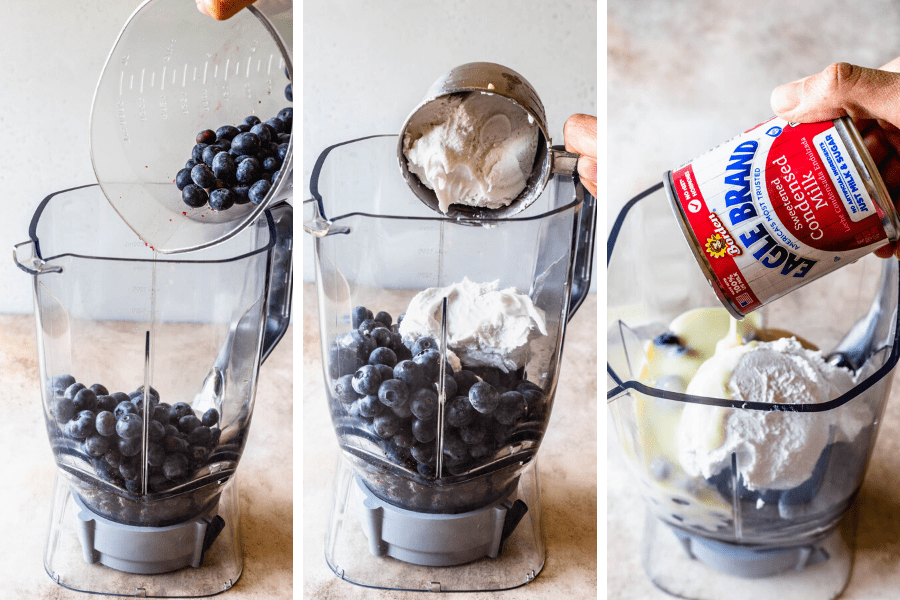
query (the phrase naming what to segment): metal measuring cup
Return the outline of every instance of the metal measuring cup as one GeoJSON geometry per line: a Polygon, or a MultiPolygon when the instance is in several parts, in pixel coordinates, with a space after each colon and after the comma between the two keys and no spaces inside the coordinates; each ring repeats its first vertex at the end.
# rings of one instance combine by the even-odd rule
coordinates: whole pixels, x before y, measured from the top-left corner
{"type": "Polygon", "coordinates": [[[452,203],[445,215],[452,218],[481,219],[493,219],[511,217],[526,209],[541,195],[552,173],[571,175],[575,173],[579,155],[552,148],[551,140],[548,132],[544,107],[532,85],[513,70],[498,64],[485,62],[475,62],[457,66],[439,78],[429,89],[424,98],[413,110],[404,122],[399,135],[397,154],[402,174],[408,185],[420,200],[436,212],[441,212],[435,192],[423,184],[417,176],[410,172],[403,150],[404,141],[408,128],[416,116],[426,105],[454,94],[483,93],[499,95],[511,101],[529,114],[538,126],[538,145],[531,173],[522,192],[509,205],[494,209],[452,203]]]}

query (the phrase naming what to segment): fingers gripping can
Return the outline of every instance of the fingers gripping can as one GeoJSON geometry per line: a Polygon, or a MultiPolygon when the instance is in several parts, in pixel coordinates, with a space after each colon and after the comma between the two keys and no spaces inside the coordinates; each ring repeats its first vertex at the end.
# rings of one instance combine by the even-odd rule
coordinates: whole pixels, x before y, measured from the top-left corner
{"type": "Polygon", "coordinates": [[[900,237],[899,218],[875,165],[853,123],[847,117],[821,123],[795,124],[776,117],[751,129],[677,169],[666,173],[664,180],[667,194],[690,246],[711,286],[730,313],[738,319],[787,293],[851,262],[900,237]]]}

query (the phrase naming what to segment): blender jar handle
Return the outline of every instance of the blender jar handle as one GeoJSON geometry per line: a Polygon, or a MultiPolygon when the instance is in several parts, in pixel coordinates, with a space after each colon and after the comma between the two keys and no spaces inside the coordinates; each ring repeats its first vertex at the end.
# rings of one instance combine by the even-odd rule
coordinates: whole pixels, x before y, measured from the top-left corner
{"type": "Polygon", "coordinates": [[[285,201],[281,201],[274,204],[267,209],[274,221],[276,236],[269,273],[269,287],[266,310],[266,318],[262,352],[260,364],[262,364],[284,335],[290,322],[292,295],[292,258],[293,236],[293,206],[285,201]]]}
{"type": "Polygon", "coordinates": [[[573,171],[571,179],[565,177],[560,180],[561,185],[573,184],[575,201],[581,203],[576,232],[571,289],[567,317],[567,322],[572,318],[585,299],[589,291],[592,277],[592,269],[596,228],[597,199],[588,192],[580,182],[575,171],[575,160],[572,164],[573,171]]]}
{"type": "Polygon", "coordinates": [[[46,263],[35,253],[35,242],[31,240],[17,244],[13,246],[13,260],[20,269],[29,274],[35,276],[47,273],[60,273],[63,271],[62,267],[56,266],[46,266],[46,263]],[[26,264],[19,260],[18,254],[19,248],[25,246],[31,246],[31,251],[30,255],[26,260],[26,264]]]}

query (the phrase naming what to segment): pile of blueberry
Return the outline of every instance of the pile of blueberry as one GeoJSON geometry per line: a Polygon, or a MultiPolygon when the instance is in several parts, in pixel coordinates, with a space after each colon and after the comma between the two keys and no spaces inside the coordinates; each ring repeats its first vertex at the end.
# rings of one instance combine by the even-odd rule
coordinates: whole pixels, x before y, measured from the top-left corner
{"type": "Polygon", "coordinates": [[[217,426],[220,416],[214,407],[198,417],[189,404],[181,402],[170,405],[160,401],[159,395],[151,386],[149,393],[148,449],[145,456],[142,452],[144,401],[143,387],[129,394],[121,392],[110,393],[104,385],[96,384],[89,387],[77,382],[70,374],[53,378],[51,385],[50,413],[57,426],[56,433],[77,442],[78,447],[93,465],[98,476],[132,493],[141,493],[141,462],[145,457],[149,466],[148,483],[151,492],[162,491],[188,480],[195,471],[206,465],[221,436],[221,431],[217,426]]]}
{"type": "Polygon", "coordinates": [[[255,115],[248,116],[238,126],[224,125],[215,131],[205,130],[199,133],[190,158],[176,176],[175,182],[182,195],[182,200],[191,208],[199,208],[208,204],[214,210],[219,211],[250,202],[257,204],[262,203],[278,177],[287,152],[292,126],[292,107],[281,109],[277,116],[263,122],[255,115]]]}
{"type": "MultiPolygon", "coordinates": [[[[339,336],[331,346],[328,359],[336,416],[343,414],[362,419],[390,462],[419,473],[425,479],[436,477],[438,386],[441,359],[437,343],[432,337],[422,337],[407,348],[398,331],[403,314],[395,325],[387,312],[374,313],[360,305],[353,310],[353,330],[339,336]]],[[[446,401],[444,412],[443,455],[444,474],[458,475],[472,470],[487,462],[497,450],[505,446],[517,425],[527,419],[540,418],[545,400],[541,387],[525,379],[524,368],[507,374],[493,367],[465,366],[456,373],[446,363],[444,385],[446,401]]]]}

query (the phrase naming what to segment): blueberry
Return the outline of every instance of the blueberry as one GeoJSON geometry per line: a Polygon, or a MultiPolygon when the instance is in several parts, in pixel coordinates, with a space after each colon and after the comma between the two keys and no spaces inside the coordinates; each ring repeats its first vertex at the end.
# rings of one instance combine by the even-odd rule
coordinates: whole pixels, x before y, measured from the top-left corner
{"type": "Polygon", "coordinates": [[[64,397],[70,399],[74,399],[76,394],[81,390],[87,387],[80,383],[74,383],[67,387],[64,393],[64,397]]]}
{"type": "Polygon", "coordinates": [[[417,470],[422,477],[428,478],[432,478],[436,476],[435,468],[433,465],[421,462],[417,463],[417,470]]]}
{"type": "MultiPolygon", "coordinates": [[[[209,188],[215,183],[215,176],[209,167],[204,164],[199,164],[191,170],[191,177],[194,184],[202,188],[209,188]]],[[[189,189],[189,186],[184,189],[189,189]]]]}
{"type": "Polygon", "coordinates": [[[358,407],[360,415],[367,418],[373,418],[385,411],[385,405],[380,402],[377,396],[371,395],[370,396],[366,396],[359,400],[358,407]]]}
{"type": "Polygon", "coordinates": [[[188,455],[190,460],[194,466],[194,468],[198,468],[206,463],[209,455],[209,450],[204,446],[193,445],[189,447],[188,455]]]}
{"type": "Polygon", "coordinates": [[[412,415],[408,402],[396,405],[389,408],[394,414],[403,420],[409,419],[412,415]]]}
{"type": "Polygon", "coordinates": [[[188,451],[189,445],[186,439],[179,437],[169,435],[164,438],[162,444],[168,454],[181,453],[185,453],[188,451]]]}
{"type": "Polygon", "coordinates": [[[122,463],[122,456],[116,448],[110,448],[104,456],[104,460],[112,467],[118,468],[122,463]]]}
{"type": "Polygon", "coordinates": [[[137,407],[130,401],[123,401],[118,404],[113,412],[114,412],[114,416],[119,420],[127,414],[137,414],[138,412],[137,407]]]}
{"type": "Polygon", "coordinates": [[[287,156],[288,144],[287,142],[283,142],[278,144],[276,152],[276,157],[283,162],[287,156]]]}
{"type": "Polygon", "coordinates": [[[386,347],[380,347],[372,351],[368,359],[370,365],[384,365],[393,368],[397,363],[397,358],[395,353],[390,349],[386,347]]]}
{"type": "Polygon", "coordinates": [[[201,424],[207,427],[211,427],[219,422],[219,412],[215,408],[211,408],[204,413],[201,419],[201,424]]]}
{"type": "Polygon", "coordinates": [[[244,185],[239,185],[232,187],[231,191],[234,195],[234,203],[237,205],[242,205],[246,204],[250,202],[249,193],[250,186],[244,185]]]}
{"type": "MultiPolygon", "coordinates": [[[[452,376],[452,372],[448,370],[445,374],[444,381],[444,388],[445,398],[452,398],[458,395],[466,395],[458,393],[458,387],[452,376]]],[[[438,383],[435,383],[435,391],[439,393],[438,383]]]]}
{"type": "Polygon", "coordinates": [[[58,423],[64,424],[70,421],[76,413],[74,401],[71,399],[63,397],[58,397],[52,401],[51,408],[51,413],[58,423]]]}
{"type": "Polygon", "coordinates": [[[228,139],[221,139],[223,140],[218,140],[215,145],[220,147],[224,149],[226,151],[230,150],[231,146],[231,141],[228,139]]]}
{"type": "Polygon", "coordinates": [[[526,404],[524,396],[520,393],[516,391],[509,391],[500,395],[499,400],[499,405],[492,416],[499,422],[505,425],[513,425],[523,417],[526,411],[526,404]]]}
{"type": "Polygon", "coordinates": [[[125,457],[131,457],[140,454],[142,449],[142,436],[134,436],[129,438],[122,438],[118,439],[117,448],[120,454],[125,457]]]}
{"type": "Polygon", "coordinates": [[[345,374],[338,378],[334,386],[335,395],[338,400],[346,404],[350,404],[359,398],[360,396],[353,387],[353,375],[349,374],[345,374]]]}
{"type": "Polygon", "coordinates": [[[51,379],[50,386],[51,389],[60,391],[64,393],[67,388],[76,383],[75,378],[70,375],[66,374],[64,375],[56,376],[51,379]]]}
{"type": "Polygon", "coordinates": [[[454,430],[448,429],[445,433],[443,439],[443,445],[442,450],[445,455],[459,461],[464,460],[469,457],[465,443],[454,430]]]}
{"type": "Polygon", "coordinates": [[[421,367],[411,360],[401,360],[394,368],[394,378],[403,381],[407,386],[410,391],[414,391],[426,386],[428,382],[421,367]]]}
{"type": "Polygon", "coordinates": [[[171,480],[176,480],[184,478],[188,474],[189,462],[187,457],[184,454],[178,453],[167,456],[162,465],[164,475],[171,480]]]}
{"type": "Polygon", "coordinates": [[[178,422],[178,427],[180,431],[184,433],[189,435],[192,431],[198,427],[202,426],[200,420],[194,414],[190,414],[180,418],[178,422]]]}
{"type": "Polygon", "coordinates": [[[352,314],[352,325],[354,329],[358,329],[364,320],[373,318],[372,312],[363,306],[358,306],[353,309],[352,314]]]}
{"type": "Polygon", "coordinates": [[[382,414],[374,418],[373,427],[376,434],[383,439],[391,438],[400,428],[401,424],[401,419],[388,410],[382,414]]]}
{"type": "Polygon", "coordinates": [[[263,170],[257,158],[250,157],[237,164],[236,171],[236,177],[239,182],[249,185],[257,181],[262,176],[263,170]]]}
{"type": "Polygon", "coordinates": [[[370,335],[374,330],[380,326],[375,320],[371,318],[367,318],[358,326],[357,331],[363,334],[370,335]]]}
{"type": "Polygon", "coordinates": [[[259,117],[255,115],[249,115],[243,120],[243,124],[248,125],[246,126],[252,127],[262,122],[259,117]]]}
{"type": "Polygon", "coordinates": [[[292,85],[290,82],[286,87],[284,92],[287,100],[292,102],[292,85]]]}
{"type": "Polygon", "coordinates": [[[452,376],[457,385],[457,393],[461,395],[467,395],[473,385],[479,382],[478,377],[472,372],[466,369],[463,369],[455,373],[452,376]]]}
{"type": "Polygon", "coordinates": [[[385,364],[373,364],[378,371],[383,384],[383,382],[393,378],[393,367],[385,364]]]}
{"type": "Polygon", "coordinates": [[[476,421],[466,426],[459,429],[459,434],[461,439],[470,446],[481,442],[485,439],[487,431],[483,422],[479,421],[476,421]]]}
{"type": "Polygon", "coordinates": [[[154,443],[149,443],[147,451],[147,463],[151,466],[158,467],[162,465],[166,457],[166,453],[164,449],[160,444],[154,443]]]}
{"type": "Polygon", "coordinates": [[[121,463],[119,467],[120,472],[123,478],[127,480],[136,480],[140,475],[140,466],[136,463],[131,461],[127,461],[121,463]]]}
{"type": "Polygon", "coordinates": [[[216,130],[216,139],[222,139],[233,140],[239,133],[235,126],[228,125],[224,125],[216,130]]]}
{"type": "Polygon", "coordinates": [[[209,448],[215,448],[218,443],[220,439],[221,434],[221,430],[216,427],[210,427],[210,437],[209,448]]]}
{"type": "Polygon", "coordinates": [[[382,384],[381,377],[377,369],[372,365],[363,365],[354,375],[352,381],[352,388],[361,396],[379,394],[379,388],[382,384]]]}
{"type": "Polygon", "coordinates": [[[483,381],[496,388],[500,386],[501,373],[498,369],[491,367],[479,367],[473,366],[468,368],[483,381]]]}
{"type": "Polygon", "coordinates": [[[237,166],[233,157],[228,152],[223,152],[216,155],[212,162],[212,170],[216,177],[223,181],[235,176],[237,166]]]}
{"type": "Polygon", "coordinates": [[[184,168],[188,170],[189,171],[200,162],[195,160],[192,158],[186,161],[185,166],[184,168]]]}
{"type": "Polygon", "coordinates": [[[95,409],[97,405],[97,396],[91,389],[86,388],[78,391],[73,399],[76,412],[95,409]]]}
{"type": "Polygon", "coordinates": [[[158,442],[164,439],[166,434],[165,426],[161,423],[155,420],[151,420],[148,425],[148,436],[150,441],[154,442],[158,442]]]}
{"type": "Polygon", "coordinates": [[[391,331],[387,328],[380,325],[371,330],[370,334],[375,341],[378,347],[391,347],[392,343],[392,336],[391,331]]]}
{"type": "Polygon", "coordinates": [[[271,188],[271,183],[265,180],[260,180],[252,185],[249,192],[249,197],[251,202],[258,205],[263,203],[271,188]]]}
{"type": "Polygon", "coordinates": [[[412,433],[416,440],[424,444],[430,443],[436,438],[437,428],[436,422],[429,420],[412,419],[412,433]]]}
{"type": "MultiPolygon", "coordinates": [[[[225,148],[217,144],[206,147],[203,151],[202,156],[202,162],[207,166],[211,167],[217,155],[225,152],[225,148]]],[[[208,185],[203,187],[209,187],[208,185]]]]}
{"type": "Polygon", "coordinates": [[[114,396],[108,395],[97,395],[96,410],[101,411],[113,412],[118,404],[118,402],[114,396]]]}
{"type": "Polygon", "coordinates": [[[155,406],[152,412],[152,420],[161,424],[164,426],[170,424],[170,416],[171,406],[161,402],[159,405],[155,406]]]}
{"type": "Polygon", "coordinates": [[[256,127],[261,127],[258,125],[251,128],[251,132],[237,134],[232,141],[232,145],[231,150],[235,151],[240,154],[254,155],[260,146],[260,137],[252,131],[256,127]]]}
{"type": "Polygon", "coordinates": [[[204,150],[208,147],[208,144],[203,143],[199,143],[193,147],[192,152],[191,158],[199,164],[203,162],[203,154],[204,150]]]}
{"type": "Polygon", "coordinates": [[[358,352],[341,347],[339,344],[333,344],[329,351],[329,371],[332,378],[337,379],[348,374],[352,375],[357,370],[366,363],[360,356],[358,352]]]}
{"type": "Polygon", "coordinates": [[[196,138],[196,143],[211,144],[216,142],[217,138],[216,134],[214,131],[207,129],[199,133],[196,138]]]}
{"type": "Polygon", "coordinates": [[[192,445],[203,446],[209,443],[211,435],[209,426],[199,425],[188,433],[188,443],[192,445]]]}
{"type": "Polygon", "coordinates": [[[472,407],[482,414],[490,414],[496,409],[499,403],[500,395],[494,387],[486,382],[478,382],[471,387],[469,391],[468,398],[472,407]]]}
{"type": "Polygon", "coordinates": [[[209,196],[209,205],[211,209],[218,211],[226,210],[234,206],[235,202],[235,196],[231,189],[214,189],[209,196]]]}
{"type": "MultiPolygon", "coordinates": [[[[418,443],[413,445],[410,449],[412,455],[419,463],[433,463],[435,459],[435,451],[434,444],[427,443],[418,443]]],[[[413,424],[413,431],[415,434],[415,421],[413,424]]]]}
{"type": "Polygon", "coordinates": [[[126,414],[117,420],[116,427],[116,431],[119,436],[126,439],[142,435],[142,430],[143,422],[140,416],[136,414],[126,414]]]}
{"type": "Polygon", "coordinates": [[[679,337],[674,334],[670,332],[666,332],[654,338],[653,343],[659,346],[676,345],[683,345],[679,337]]]}
{"type": "Polygon", "coordinates": [[[277,117],[283,121],[287,123],[292,121],[293,109],[292,107],[286,107],[282,109],[282,110],[278,112],[277,117]]]}
{"type": "Polygon", "coordinates": [[[390,379],[381,383],[376,393],[381,403],[389,407],[393,407],[406,406],[410,400],[410,394],[407,384],[399,379],[390,379]]]}
{"type": "Polygon", "coordinates": [[[410,410],[418,419],[425,420],[430,419],[436,414],[438,403],[438,397],[436,393],[426,388],[421,388],[413,393],[410,399],[410,410]]]}
{"type": "Polygon", "coordinates": [[[455,427],[464,427],[472,422],[475,418],[476,413],[467,396],[458,396],[449,403],[446,413],[446,422],[455,427]]]}
{"type": "Polygon", "coordinates": [[[114,435],[116,432],[116,416],[111,412],[105,410],[98,413],[95,419],[95,428],[99,435],[108,437],[114,435]]]}
{"type": "Polygon", "coordinates": [[[208,194],[202,187],[192,184],[188,184],[182,191],[182,199],[185,204],[192,208],[200,208],[206,205],[208,201],[208,194]]]}
{"type": "Polygon", "coordinates": [[[193,410],[189,404],[182,402],[178,402],[173,405],[170,412],[170,422],[177,423],[182,417],[193,414],[193,410]]]}
{"type": "Polygon", "coordinates": [[[239,133],[245,133],[250,131],[251,127],[251,126],[244,123],[242,123],[236,126],[236,128],[239,133]]]}
{"type": "Polygon", "coordinates": [[[269,157],[264,159],[263,164],[263,168],[265,171],[274,172],[280,169],[282,165],[282,161],[275,157],[269,157]]]}
{"type": "Polygon", "coordinates": [[[436,350],[428,349],[414,356],[413,361],[420,366],[424,373],[426,378],[430,381],[436,381],[440,373],[440,353],[436,350]]]}
{"type": "MultiPolygon", "coordinates": [[[[285,124],[282,120],[277,117],[274,117],[266,120],[264,124],[269,126],[275,132],[275,136],[277,139],[277,134],[281,133],[285,131],[285,124]]],[[[266,141],[270,141],[274,138],[270,135],[270,139],[266,141]]]]}
{"type": "Polygon", "coordinates": [[[176,176],[175,181],[176,185],[179,190],[184,190],[184,188],[192,183],[192,181],[190,169],[184,168],[179,171],[176,176]]]}
{"type": "Polygon", "coordinates": [[[261,123],[252,127],[250,133],[256,135],[260,143],[254,151],[255,152],[262,148],[267,147],[267,144],[272,141],[273,134],[277,136],[277,132],[274,132],[271,126],[266,123],[261,123]]]}
{"type": "Polygon", "coordinates": [[[439,347],[437,341],[431,337],[421,337],[412,344],[411,351],[414,357],[427,350],[434,350],[439,352],[439,347]]]}

